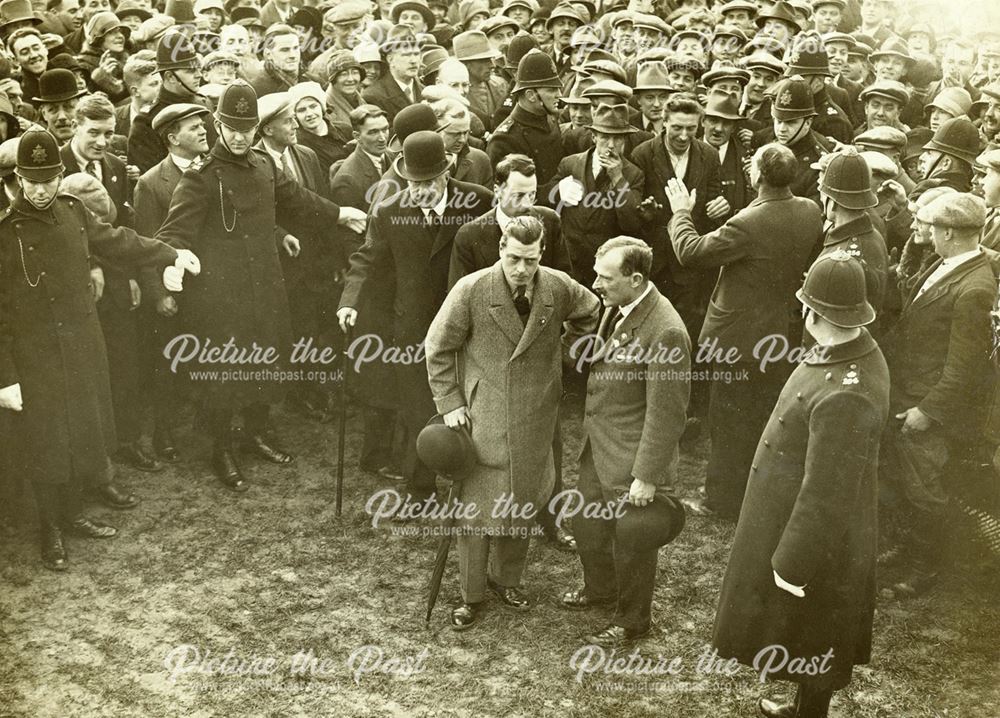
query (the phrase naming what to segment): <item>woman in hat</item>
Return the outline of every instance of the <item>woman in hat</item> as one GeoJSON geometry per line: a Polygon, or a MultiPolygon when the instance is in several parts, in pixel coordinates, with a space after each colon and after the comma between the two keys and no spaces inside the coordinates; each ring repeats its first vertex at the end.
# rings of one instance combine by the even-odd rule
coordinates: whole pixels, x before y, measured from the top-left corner
{"type": "Polygon", "coordinates": [[[325,115],[326,96],[319,84],[315,82],[304,82],[293,86],[288,92],[299,128],[298,143],[315,151],[326,177],[333,163],[348,156],[349,152],[345,146],[351,140],[350,125],[344,126],[340,123],[332,124],[325,115]]]}
{"type": "Polygon", "coordinates": [[[126,43],[129,36],[129,30],[113,12],[99,12],[92,16],[85,26],[85,46],[79,57],[79,61],[88,78],[88,91],[103,91],[114,103],[128,97],[128,91],[123,82],[123,67],[128,55],[126,51],[126,43]]]}
{"type": "Polygon", "coordinates": [[[362,67],[352,51],[344,50],[333,53],[327,66],[329,83],[327,88],[325,101],[327,118],[331,124],[338,123],[346,127],[350,126],[350,112],[363,103],[361,95],[363,71],[362,67]]]}

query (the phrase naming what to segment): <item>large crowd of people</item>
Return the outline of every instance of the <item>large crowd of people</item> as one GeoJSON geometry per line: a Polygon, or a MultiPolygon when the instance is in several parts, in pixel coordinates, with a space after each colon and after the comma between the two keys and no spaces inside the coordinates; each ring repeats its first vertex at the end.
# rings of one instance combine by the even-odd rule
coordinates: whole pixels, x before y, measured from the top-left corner
{"type": "MultiPolygon", "coordinates": [[[[954,13],[941,3],[888,0],[377,0],[165,0],[1,1],[0,29],[0,467],[8,484],[30,485],[39,509],[43,565],[57,571],[69,566],[63,532],[105,539],[117,530],[85,513],[88,500],[127,510],[139,502],[116,478],[116,466],[154,473],[177,461],[199,462],[232,491],[247,491],[246,457],[291,465],[272,406],[281,401],[310,421],[330,422],[344,409],[338,388],[346,375],[363,437],[359,468],[397,486],[412,506],[440,503],[440,468],[417,441],[430,420],[469,437],[475,459],[461,480],[461,500],[486,506],[503,494],[542,507],[532,521],[554,546],[580,556],[586,585],[561,597],[570,610],[612,604],[615,619],[587,640],[617,646],[648,633],[658,552],[693,514],[738,525],[713,640],[721,652],[747,663],[769,642],[809,656],[835,651],[834,668],[820,680],[787,674],[800,688],[794,705],[760,703],[765,716],[820,716],[870,651],[876,565],[900,570],[883,595],[904,600],[936,585],[955,512],[965,515],[997,550],[995,451],[1000,440],[994,396],[1000,225],[1000,11],[990,2],[970,2],[954,13]],[[559,521],[563,487],[561,397],[586,394],[578,490],[592,504],[628,497],[626,512],[559,521]],[[709,441],[704,487],[693,497],[675,491],[678,453],[709,441]],[[187,416],[212,445],[204,457],[179,448],[187,416]]],[[[449,618],[458,631],[478,623],[489,591],[515,610],[532,604],[519,585],[527,554],[526,522],[493,517],[458,539],[462,599],[449,618]]]]}

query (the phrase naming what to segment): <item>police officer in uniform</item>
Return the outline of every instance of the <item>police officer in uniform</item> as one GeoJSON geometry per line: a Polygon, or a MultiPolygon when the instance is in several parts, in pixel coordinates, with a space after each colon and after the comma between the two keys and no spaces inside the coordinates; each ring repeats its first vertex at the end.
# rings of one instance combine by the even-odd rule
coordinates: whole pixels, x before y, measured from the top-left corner
{"type": "Polygon", "coordinates": [[[562,138],[558,120],[559,108],[557,103],[562,94],[562,85],[552,58],[539,50],[531,50],[521,59],[511,96],[515,98],[514,108],[506,119],[498,125],[487,145],[487,152],[493,166],[510,154],[525,154],[534,159],[539,185],[547,183],[552,179],[564,154],[562,138]]]}
{"type": "Polygon", "coordinates": [[[139,236],[131,229],[110,226],[93,216],[76,197],[58,192],[64,169],[55,138],[46,130],[29,130],[19,141],[16,169],[19,188],[11,204],[0,213],[0,409],[13,411],[7,469],[33,486],[39,511],[43,565],[52,570],[66,570],[68,560],[63,543],[63,528],[88,538],[111,538],[118,533],[114,527],[92,520],[81,513],[85,490],[113,508],[131,508],[138,500],[113,485],[109,455],[117,446],[105,344],[90,283],[90,268],[97,264],[91,252],[103,260],[173,271],[182,265],[197,272],[197,259],[191,254],[139,236]]]}
{"type": "Polygon", "coordinates": [[[875,594],[878,489],[877,472],[880,435],[889,411],[889,374],[883,353],[865,327],[876,315],[866,299],[864,273],[858,261],[840,250],[816,261],[797,296],[807,309],[806,329],[818,341],[793,372],[780,395],[757,447],[723,585],[712,641],[720,656],[753,666],[759,653],[780,645],[789,658],[772,678],[799,684],[794,704],[761,699],[757,708],[768,718],[826,718],[833,692],[849,684],[853,666],[870,662],[875,594]],[[825,671],[812,676],[783,667],[822,659],[825,671]]]}
{"type": "Polygon", "coordinates": [[[364,230],[365,214],[356,208],[342,208],[305,189],[278,168],[268,152],[251,147],[259,122],[256,93],[245,81],[237,80],[223,91],[214,117],[218,138],[204,162],[188,170],[178,182],[168,216],[157,237],[177,248],[193,247],[203,260],[204,275],[191,281],[179,303],[181,322],[202,346],[222,346],[230,339],[239,351],[249,351],[254,345],[278,353],[277,361],[247,364],[234,355],[206,365],[194,360],[188,368],[220,372],[245,370],[238,378],[210,380],[199,393],[204,402],[204,415],[213,439],[213,469],[220,480],[232,490],[245,491],[247,487],[234,449],[238,447],[274,464],[288,465],[293,458],[265,436],[270,404],[282,398],[282,386],[276,371],[288,363],[292,342],[288,300],[274,236],[276,224],[297,235],[322,232],[337,223],[359,233],[364,230]],[[244,434],[232,431],[233,414],[239,409],[244,413],[244,434]]]}
{"type": "Polygon", "coordinates": [[[842,103],[847,104],[848,100],[846,92],[827,82],[827,78],[831,76],[828,54],[822,43],[822,39],[817,34],[805,34],[799,36],[789,55],[788,75],[799,75],[805,78],[812,90],[814,107],[817,114],[812,124],[812,129],[822,136],[844,143],[850,143],[854,133],[851,121],[843,106],[830,97],[835,92],[842,103]]]}

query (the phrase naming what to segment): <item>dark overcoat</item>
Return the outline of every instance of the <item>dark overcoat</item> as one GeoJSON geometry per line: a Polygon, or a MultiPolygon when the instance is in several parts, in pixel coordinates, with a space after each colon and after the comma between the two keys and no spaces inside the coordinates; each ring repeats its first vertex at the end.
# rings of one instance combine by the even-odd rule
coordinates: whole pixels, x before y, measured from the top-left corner
{"type": "MultiPolygon", "coordinates": [[[[500,160],[513,153],[525,154],[534,160],[539,185],[547,184],[554,175],[560,162],[565,155],[561,131],[557,120],[547,115],[537,115],[525,109],[521,105],[515,104],[509,116],[497,125],[487,144],[486,151],[494,168],[500,160]]],[[[540,185],[539,194],[543,193],[540,185]]]]}
{"type": "MultiPolygon", "coordinates": [[[[197,276],[187,276],[179,300],[181,322],[199,343],[221,346],[231,339],[239,349],[272,348],[287,362],[291,349],[291,331],[288,300],[274,232],[278,223],[296,235],[327,231],[338,222],[340,207],[303,188],[279,171],[267,153],[253,148],[244,155],[232,155],[219,140],[203,163],[186,171],[178,183],[166,220],[156,236],[174,247],[191,249],[200,257],[202,272],[197,276]]],[[[204,383],[206,405],[215,408],[238,408],[254,402],[270,403],[281,399],[281,383],[273,373],[241,381],[212,381],[204,383]]],[[[225,362],[205,366],[196,361],[186,364],[189,369],[215,371],[276,369],[286,363],[265,365],[225,362]]]]}
{"type": "Polygon", "coordinates": [[[37,210],[19,194],[12,205],[0,212],[0,387],[20,383],[24,410],[11,417],[12,469],[26,480],[39,483],[64,484],[73,481],[91,482],[104,476],[108,454],[117,447],[105,344],[90,285],[90,269],[96,258],[154,267],[158,272],[175,260],[177,252],[164,244],[139,237],[130,229],[114,228],[96,219],[75,196],[59,195],[47,210],[37,210]]]}
{"type": "Polygon", "coordinates": [[[875,601],[877,536],[877,465],[879,440],[889,409],[889,374],[882,352],[864,328],[858,339],[827,349],[825,356],[813,352],[796,368],[783,389],[758,444],[720,596],[713,641],[720,655],[752,667],[761,651],[781,645],[791,657],[814,662],[818,669],[828,651],[833,652],[822,675],[809,676],[792,672],[790,660],[770,678],[795,682],[814,681],[817,687],[840,689],[849,682],[853,666],[869,662],[875,601]],[[773,571],[794,586],[804,586],[805,597],[797,598],[775,584],[773,571]]]}

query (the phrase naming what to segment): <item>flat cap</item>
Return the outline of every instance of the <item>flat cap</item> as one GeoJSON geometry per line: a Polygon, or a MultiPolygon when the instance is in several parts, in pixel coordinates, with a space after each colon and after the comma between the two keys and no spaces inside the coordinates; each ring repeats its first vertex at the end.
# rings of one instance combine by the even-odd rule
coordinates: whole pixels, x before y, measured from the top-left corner
{"type": "Polygon", "coordinates": [[[623,83],[612,80],[602,80],[591,85],[582,92],[583,97],[588,98],[599,96],[614,96],[620,98],[624,102],[628,102],[631,98],[633,94],[632,88],[623,83]]]}
{"type": "Polygon", "coordinates": [[[153,130],[157,132],[176,121],[203,114],[208,115],[210,110],[203,105],[192,103],[177,103],[166,106],[156,114],[151,123],[153,130]]]}
{"type": "Polygon", "coordinates": [[[350,0],[347,2],[343,2],[327,10],[323,17],[324,21],[328,22],[335,25],[355,22],[362,19],[370,11],[370,7],[369,3],[350,0]]]}
{"type": "Polygon", "coordinates": [[[906,147],[907,137],[903,131],[889,126],[880,126],[868,130],[862,133],[855,138],[854,144],[860,148],[870,148],[880,150],[892,150],[901,151],[906,147]]]}
{"type": "Polygon", "coordinates": [[[241,62],[240,58],[234,53],[222,50],[217,50],[207,54],[203,59],[201,69],[206,70],[216,64],[227,63],[233,64],[239,66],[241,62]]]}
{"type": "Polygon", "coordinates": [[[902,106],[907,105],[909,98],[909,92],[905,85],[895,80],[878,80],[867,87],[860,92],[859,97],[862,101],[866,101],[868,97],[875,96],[883,97],[897,102],[902,106]]]}
{"type": "Polygon", "coordinates": [[[980,229],[985,225],[987,210],[984,200],[969,193],[955,193],[941,196],[920,209],[917,215],[917,219],[928,224],[944,227],[972,229],[980,229]]]}
{"type": "MultiPolygon", "coordinates": [[[[1000,149],[993,149],[982,153],[977,157],[976,162],[986,168],[1000,171],[1000,149]]],[[[2,153],[4,145],[0,145],[0,153],[2,153]]]]}
{"type": "Polygon", "coordinates": [[[262,126],[279,117],[287,112],[293,112],[292,100],[287,91],[283,92],[272,93],[259,97],[257,102],[259,119],[260,125],[262,126]]]}

